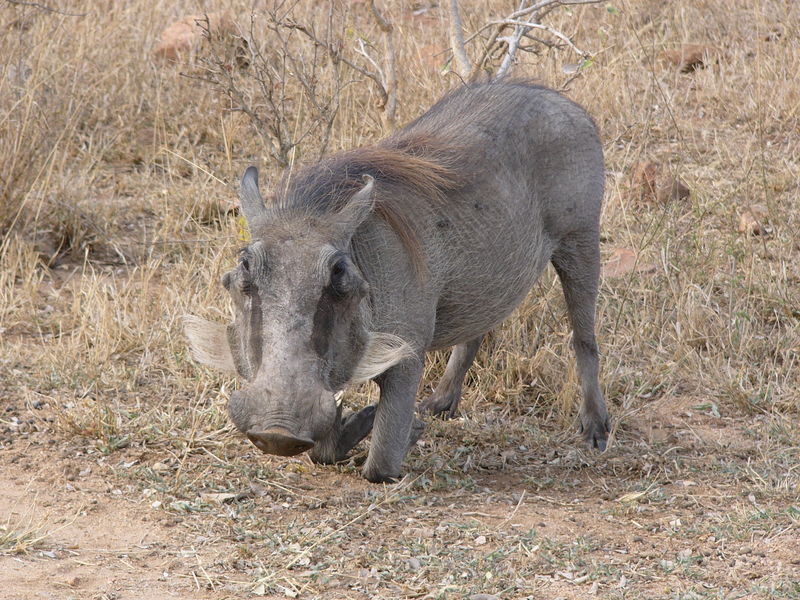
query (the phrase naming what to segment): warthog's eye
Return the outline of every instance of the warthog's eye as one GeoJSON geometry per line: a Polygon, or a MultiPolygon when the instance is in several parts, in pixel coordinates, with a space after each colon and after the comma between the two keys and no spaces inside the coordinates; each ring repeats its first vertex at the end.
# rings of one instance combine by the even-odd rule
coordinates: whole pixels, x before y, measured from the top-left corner
{"type": "Polygon", "coordinates": [[[347,259],[342,257],[336,260],[331,267],[330,282],[331,287],[338,293],[346,293],[348,289],[348,272],[347,259]]]}
{"type": "Polygon", "coordinates": [[[249,272],[250,266],[249,260],[246,256],[242,256],[240,259],[239,264],[243,271],[248,272],[249,272]]]}
{"type": "Polygon", "coordinates": [[[339,255],[332,263],[330,269],[330,289],[338,296],[343,297],[356,292],[362,296],[367,293],[368,287],[349,257],[345,255],[339,255]]]}

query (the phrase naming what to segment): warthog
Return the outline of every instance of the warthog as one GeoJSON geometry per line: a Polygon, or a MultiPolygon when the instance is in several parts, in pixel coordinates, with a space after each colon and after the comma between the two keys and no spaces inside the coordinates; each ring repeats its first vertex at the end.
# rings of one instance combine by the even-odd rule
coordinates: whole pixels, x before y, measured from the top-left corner
{"type": "Polygon", "coordinates": [[[240,253],[238,266],[221,280],[233,299],[236,320],[226,328],[191,317],[186,327],[197,361],[237,371],[248,383],[230,396],[229,411],[233,422],[261,451],[290,456],[309,449],[315,462],[335,462],[372,429],[371,447],[362,474],[371,482],[385,482],[398,478],[410,440],[416,439],[415,401],[426,351],[454,347],[442,379],[420,410],[446,416],[455,415],[465,375],[485,334],[501,322],[522,301],[549,261],[561,280],[572,328],[583,400],[580,416],[583,434],[590,446],[605,450],[610,423],[598,379],[598,355],[594,322],[599,273],[599,221],[605,180],[602,150],[594,122],[581,107],[554,91],[521,81],[467,85],[445,96],[425,114],[378,144],[335,155],[300,171],[268,206],[262,201],[255,167],[248,168],[241,181],[240,202],[253,239],[240,253]],[[348,383],[374,378],[381,390],[378,405],[344,419],[334,395],[348,383]]]}

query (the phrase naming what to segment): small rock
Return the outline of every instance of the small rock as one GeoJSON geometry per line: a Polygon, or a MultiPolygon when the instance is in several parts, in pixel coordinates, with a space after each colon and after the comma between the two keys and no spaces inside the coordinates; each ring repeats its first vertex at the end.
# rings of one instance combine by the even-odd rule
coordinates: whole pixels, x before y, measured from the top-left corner
{"type": "Polygon", "coordinates": [[[602,271],[603,278],[618,278],[634,270],[639,273],[644,274],[655,272],[658,267],[654,264],[650,264],[637,262],[637,255],[633,250],[626,248],[617,248],[612,254],[603,266],[602,271]]]}
{"type": "Polygon", "coordinates": [[[469,596],[469,600],[500,600],[500,597],[495,595],[489,594],[480,593],[469,596]]]}
{"type": "Polygon", "coordinates": [[[205,27],[209,30],[212,35],[222,35],[230,33],[235,33],[236,29],[231,15],[226,12],[214,12],[207,15],[208,20],[206,24],[206,15],[193,15],[185,17],[173,23],[163,30],[157,43],[153,50],[153,54],[157,58],[170,61],[187,61],[198,48],[202,41],[205,27]]]}
{"type": "Polygon", "coordinates": [[[421,563],[420,562],[417,558],[413,557],[407,560],[408,569],[414,572],[418,571],[421,567],[421,563]]]}
{"type": "Polygon", "coordinates": [[[480,545],[485,545],[487,542],[486,536],[480,535],[475,540],[475,545],[482,546],[480,545]]]}
{"type": "Polygon", "coordinates": [[[435,535],[435,530],[432,528],[426,528],[404,528],[402,531],[402,535],[411,537],[424,538],[433,538],[435,535]]]}

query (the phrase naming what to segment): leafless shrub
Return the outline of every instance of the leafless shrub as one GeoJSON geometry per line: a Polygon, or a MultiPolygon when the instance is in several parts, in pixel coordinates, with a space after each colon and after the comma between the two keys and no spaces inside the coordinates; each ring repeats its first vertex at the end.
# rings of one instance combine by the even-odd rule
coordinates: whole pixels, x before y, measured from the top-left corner
{"type": "Polygon", "coordinates": [[[559,7],[592,4],[597,4],[601,0],[541,0],[537,2],[530,0],[520,0],[517,10],[502,19],[495,19],[482,26],[473,34],[464,40],[461,28],[461,18],[457,0],[451,0],[449,4],[450,22],[450,38],[457,71],[462,78],[475,78],[482,72],[491,72],[494,79],[500,79],[508,74],[517,57],[519,52],[536,52],[539,46],[552,47],[565,46],[573,50],[584,60],[590,58],[591,54],[577,46],[570,37],[553,27],[542,22],[548,14],[559,7]],[[474,66],[470,63],[466,48],[468,43],[482,39],[488,33],[481,52],[474,66]],[[541,38],[534,35],[533,31],[541,31],[547,33],[550,38],[541,38]],[[495,62],[500,63],[495,67],[491,65],[495,62]],[[505,33],[511,28],[510,34],[505,33]]]}
{"type": "Polygon", "coordinates": [[[301,22],[294,13],[295,4],[276,0],[264,12],[251,12],[247,30],[242,32],[233,54],[227,41],[208,30],[208,20],[203,25],[210,43],[210,55],[202,59],[203,71],[198,77],[219,88],[229,100],[228,110],[246,114],[269,155],[282,167],[289,167],[302,143],[314,137],[317,157],[327,152],[344,87],[354,82],[343,77],[347,72],[366,77],[374,83],[380,98],[378,105],[385,125],[390,129],[395,126],[397,103],[397,83],[392,22],[381,14],[373,0],[371,7],[378,26],[385,36],[385,60],[380,59],[374,44],[362,36],[357,36],[351,48],[346,51],[342,40],[348,36],[341,14],[336,11],[334,2],[329,2],[324,15],[319,11],[311,17],[312,22],[301,22]]]}
{"type": "MultiPolygon", "coordinates": [[[[311,135],[321,132],[319,153],[323,155],[328,145],[334,120],[339,109],[340,94],[343,86],[339,65],[333,62],[328,67],[325,52],[316,44],[308,43],[305,37],[297,34],[298,29],[293,20],[291,6],[287,9],[284,2],[275,2],[263,14],[251,13],[247,31],[242,31],[239,44],[233,56],[208,29],[208,20],[203,25],[210,42],[210,54],[202,60],[203,71],[199,77],[220,89],[229,100],[228,110],[245,112],[270,156],[282,167],[288,166],[298,146],[311,135]]],[[[333,4],[322,27],[324,39],[330,37],[334,22],[333,4]]],[[[312,24],[308,29],[314,33],[318,25],[312,24]]]]}

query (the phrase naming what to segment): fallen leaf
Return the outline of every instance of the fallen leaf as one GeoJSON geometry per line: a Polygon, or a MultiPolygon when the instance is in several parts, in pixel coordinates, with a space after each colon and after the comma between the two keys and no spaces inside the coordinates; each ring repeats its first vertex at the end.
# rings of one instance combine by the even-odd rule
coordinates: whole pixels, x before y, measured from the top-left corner
{"type": "Polygon", "coordinates": [[[661,203],[665,203],[671,201],[680,201],[690,198],[690,189],[677,177],[669,175],[664,182],[658,182],[656,199],[661,203]]]}
{"type": "Polygon", "coordinates": [[[635,197],[640,201],[652,201],[656,200],[657,194],[657,183],[660,167],[657,163],[649,161],[635,163],[631,172],[631,189],[635,197]]]}
{"type": "Polygon", "coordinates": [[[629,190],[633,201],[665,203],[671,201],[678,201],[687,199],[690,195],[690,190],[682,180],[662,165],[652,161],[634,163],[631,172],[629,190]]]}
{"type": "Polygon", "coordinates": [[[654,272],[657,268],[654,264],[637,263],[637,256],[634,251],[626,248],[617,248],[603,266],[602,271],[603,278],[617,278],[633,271],[643,274],[654,272]]]}
{"type": "Polygon", "coordinates": [[[765,236],[770,234],[773,230],[767,224],[768,209],[764,206],[759,204],[754,204],[741,213],[738,226],[738,231],[747,235],[756,236],[765,236]]]}
{"type": "Polygon", "coordinates": [[[683,44],[680,48],[662,51],[661,56],[668,62],[674,65],[683,73],[689,73],[701,68],[704,68],[714,61],[718,59],[720,53],[719,49],[711,46],[700,44],[683,44]]]}

